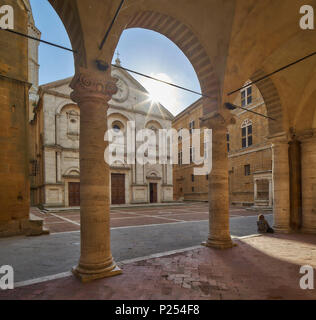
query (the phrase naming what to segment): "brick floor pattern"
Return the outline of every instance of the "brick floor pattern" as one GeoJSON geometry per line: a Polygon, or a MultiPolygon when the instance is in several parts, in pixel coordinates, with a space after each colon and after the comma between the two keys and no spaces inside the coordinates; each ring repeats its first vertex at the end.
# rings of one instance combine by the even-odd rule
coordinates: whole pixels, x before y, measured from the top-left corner
{"type": "Polygon", "coordinates": [[[236,241],[237,247],[227,250],[219,250],[201,247],[201,248],[171,255],[122,265],[123,274],[119,276],[84,284],[80,283],[75,277],[69,277],[28,286],[9,291],[0,292],[0,299],[21,299],[25,300],[34,299],[77,299],[154,300],[158,299],[197,300],[258,299],[269,299],[273,300],[290,299],[316,299],[316,290],[302,290],[299,286],[299,281],[302,276],[299,272],[301,265],[310,265],[316,269],[316,235],[311,235],[293,234],[289,235],[274,235],[245,238],[236,241]]]}

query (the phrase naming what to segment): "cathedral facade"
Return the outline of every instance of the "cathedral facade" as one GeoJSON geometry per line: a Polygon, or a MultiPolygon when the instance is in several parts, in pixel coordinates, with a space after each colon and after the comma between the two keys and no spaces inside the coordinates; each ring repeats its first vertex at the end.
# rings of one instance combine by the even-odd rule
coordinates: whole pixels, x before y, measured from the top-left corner
{"type": "MultiPolygon", "coordinates": [[[[35,116],[32,124],[36,133],[34,141],[34,163],[36,163],[34,171],[34,182],[32,186],[32,204],[47,207],[74,207],[80,205],[80,178],[79,155],[80,109],[70,98],[71,91],[70,86],[71,78],[43,85],[39,89],[39,101],[35,110],[35,116]]],[[[109,103],[109,108],[107,112],[108,128],[116,132],[121,131],[125,138],[128,122],[133,122],[135,131],[145,128],[156,131],[160,129],[171,129],[173,117],[161,104],[152,101],[146,89],[134,78],[127,72],[122,69],[113,67],[111,76],[117,80],[118,91],[109,103]]],[[[111,190],[110,194],[111,204],[116,205],[144,203],[152,203],[169,202],[173,200],[172,164],[139,164],[136,160],[135,164],[129,164],[125,161],[115,161],[110,166],[111,171],[110,180],[111,190]]],[[[124,151],[125,160],[127,156],[125,142],[124,151]]],[[[140,143],[136,142],[135,148],[139,147],[140,143]]],[[[117,66],[121,63],[117,58],[117,66]]]]}

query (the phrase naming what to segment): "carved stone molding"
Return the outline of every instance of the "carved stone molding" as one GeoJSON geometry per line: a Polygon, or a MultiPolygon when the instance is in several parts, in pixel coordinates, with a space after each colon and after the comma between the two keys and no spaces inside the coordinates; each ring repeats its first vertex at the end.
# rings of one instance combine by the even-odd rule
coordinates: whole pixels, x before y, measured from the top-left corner
{"type": "Polygon", "coordinates": [[[290,133],[284,132],[280,132],[280,133],[273,135],[268,136],[267,139],[272,143],[272,147],[277,146],[275,145],[287,144],[291,141],[291,137],[290,133]]]}
{"type": "Polygon", "coordinates": [[[236,122],[234,115],[232,114],[228,111],[224,110],[219,110],[221,111],[215,111],[206,115],[201,118],[200,117],[201,126],[205,126],[211,129],[215,129],[221,127],[227,127],[228,125],[235,124],[236,122]]]}
{"type": "Polygon", "coordinates": [[[111,76],[105,74],[101,74],[84,69],[80,68],[80,72],[77,72],[71,82],[70,87],[74,90],[71,94],[71,99],[75,102],[79,104],[87,99],[89,101],[94,100],[101,100],[105,102],[109,101],[113,95],[117,93],[118,89],[115,82],[111,76]]]}
{"type": "Polygon", "coordinates": [[[316,129],[315,129],[311,128],[313,129],[309,129],[299,132],[297,135],[297,139],[301,142],[303,143],[316,140],[316,129]]]}

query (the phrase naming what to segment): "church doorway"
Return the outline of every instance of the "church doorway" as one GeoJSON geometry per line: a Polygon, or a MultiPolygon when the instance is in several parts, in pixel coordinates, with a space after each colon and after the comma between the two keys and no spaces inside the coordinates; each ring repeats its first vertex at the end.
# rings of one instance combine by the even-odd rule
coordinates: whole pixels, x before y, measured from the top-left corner
{"type": "Polygon", "coordinates": [[[125,204],[125,174],[121,174],[113,173],[111,175],[111,203],[114,204],[125,204]]]}
{"type": "Polygon", "coordinates": [[[76,206],[80,206],[80,183],[78,182],[69,182],[69,206],[72,207],[76,206]]]}
{"type": "Polygon", "coordinates": [[[150,183],[150,203],[157,203],[157,183],[150,183]]]}

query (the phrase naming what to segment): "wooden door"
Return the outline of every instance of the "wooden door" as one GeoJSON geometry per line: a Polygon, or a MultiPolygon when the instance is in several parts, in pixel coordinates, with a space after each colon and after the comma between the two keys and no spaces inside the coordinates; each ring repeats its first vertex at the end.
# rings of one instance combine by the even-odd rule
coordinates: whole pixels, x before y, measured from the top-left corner
{"type": "Polygon", "coordinates": [[[69,182],[69,201],[69,205],[70,207],[75,206],[80,206],[80,183],[74,182],[69,182]]]}
{"type": "Polygon", "coordinates": [[[150,183],[150,203],[157,203],[157,184],[155,183],[150,183]]]}
{"type": "Polygon", "coordinates": [[[111,173],[111,204],[125,204],[125,175],[123,174],[117,174],[113,173],[112,175],[111,173]]]}

